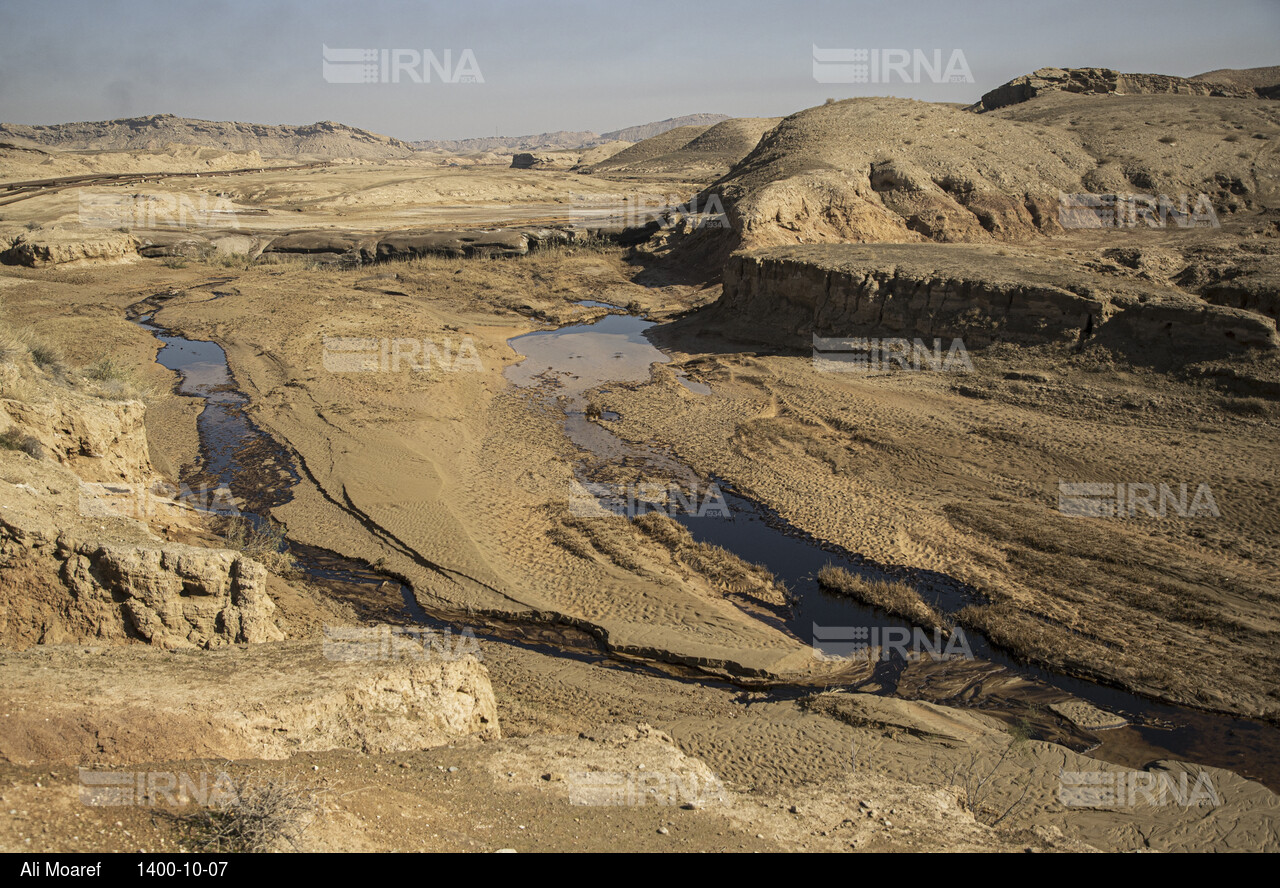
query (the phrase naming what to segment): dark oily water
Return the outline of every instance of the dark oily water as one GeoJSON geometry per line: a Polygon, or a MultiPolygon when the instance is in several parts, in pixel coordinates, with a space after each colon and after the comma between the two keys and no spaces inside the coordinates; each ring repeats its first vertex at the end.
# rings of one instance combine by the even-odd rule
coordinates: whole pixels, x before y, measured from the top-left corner
{"type": "Polygon", "coordinates": [[[270,508],[287,502],[291,497],[288,490],[300,480],[296,471],[271,440],[250,421],[245,412],[249,402],[243,394],[235,390],[223,349],[214,342],[194,341],[170,334],[152,323],[150,316],[139,319],[138,324],[153,334],[163,346],[157,355],[157,363],[180,374],[178,391],[182,394],[203,399],[205,405],[197,421],[203,462],[196,472],[183,479],[185,483],[211,488],[223,486],[230,488],[234,497],[247,505],[246,517],[255,522],[270,508]]]}
{"type": "MultiPolygon", "coordinates": [[[[542,396],[563,397],[566,435],[587,454],[586,464],[576,469],[579,478],[607,509],[636,515],[645,505],[629,495],[601,496],[603,485],[589,486],[603,466],[644,464],[656,475],[669,477],[692,494],[683,503],[697,508],[664,509],[699,541],[720,545],[749,562],[764,564],[794,594],[794,606],[780,616],[780,627],[823,653],[848,655],[852,641],[885,637],[886,630],[909,631],[903,620],[846,598],[829,595],[817,584],[816,572],[829,563],[872,578],[901,578],[917,588],[925,601],[948,614],[977,599],[974,592],[945,574],[914,567],[882,565],[796,530],[771,511],[738,495],[726,484],[699,478],[662,446],[625,442],[608,430],[608,413],[598,423],[587,418],[587,392],[610,383],[647,381],[652,365],[671,360],[644,335],[655,323],[642,318],[612,315],[597,321],[514,337],[508,344],[527,359],[507,370],[507,379],[542,396]],[[705,506],[710,502],[727,506],[727,518],[705,506]]],[[[1037,711],[1047,703],[1076,697],[1129,719],[1129,726],[1088,734],[1092,755],[1136,768],[1165,757],[1227,768],[1280,790],[1280,728],[1258,721],[1214,714],[1159,702],[1126,691],[1016,661],[975,633],[961,631],[973,659],[935,661],[925,669],[897,660],[880,664],[867,690],[897,694],[899,682],[909,678],[916,696],[1012,716],[1037,711]],[[1023,680],[1014,695],[988,694],[981,680],[972,678],[998,671],[1023,680]]],[[[947,650],[948,640],[929,638],[936,650],[947,650]]]]}
{"type": "MultiPolygon", "coordinates": [[[[216,343],[186,339],[156,325],[149,313],[135,320],[163,345],[156,357],[157,363],[180,374],[178,392],[205,402],[197,423],[201,452],[201,463],[185,472],[182,482],[194,491],[228,487],[238,515],[258,527],[266,523],[270,509],[288,502],[300,477],[287,452],[247,417],[248,398],[235,389],[224,350],[216,343]]],[[[403,617],[441,630],[446,624],[429,619],[409,592],[368,567],[319,548],[294,544],[289,549],[310,578],[352,605],[363,617],[386,610],[389,595],[396,595],[403,617]]]]}
{"type": "MultiPolygon", "coordinates": [[[[1280,733],[1273,726],[1156,703],[1131,694],[1013,663],[972,635],[969,641],[978,658],[1006,664],[1053,692],[1064,691],[1135,720],[1136,726],[1103,732],[1093,755],[1136,767],[1158,758],[1179,758],[1228,768],[1277,788],[1280,784],[1277,750],[1280,733]]],[[[724,545],[748,561],[763,561],[798,594],[798,603],[779,625],[810,642],[814,625],[900,627],[902,621],[822,592],[811,575],[828,561],[873,573],[880,572],[917,581],[944,611],[964,601],[964,590],[944,575],[882,567],[800,533],[763,508],[734,494],[726,484],[721,492],[732,519],[678,516],[698,539],[724,545]]],[[[187,340],[150,322],[149,316],[138,320],[164,343],[157,362],[182,374],[179,392],[207,401],[198,425],[206,464],[197,476],[228,484],[250,521],[263,521],[271,507],[288,501],[299,477],[289,454],[245,416],[246,398],[234,389],[223,350],[214,343],[187,340]]],[[[541,624],[488,617],[483,628],[461,615],[426,611],[399,580],[329,551],[294,544],[290,548],[312,581],[337,598],[348,601],[367,619],[415,624],[439,632],[471,632],[489,640],[590,662],[609,660],[676,679],[721,684],[676,667],[601,655],[595,640],[541,624]]],[[[593,362],[580,359],[572,374],[557,373],[557,355],[553,348],[540,354],[551,363],[526,378],[525,385],[568,383],[567,432],[581,446],[604,459],[640,459],[691,485],[702,482],[660,446],[630,445],[575,409],[586,391],[612,379],[613,363],[582,373],[593,362]]],[[[612,315],[605,348],[578,349],[576,340],[554,339],[580,353],[607,354],[608,360],[645,366],[669,359],[642,337],[651,321],[612,315]]],[[[875,673],[882,692],[894,693],[899,679],[913,668],[890,662],[875,673]]],[[[980,694],[953,699],[937,695],[929,698],[998,712],[1008,701],[985,699],[980,694]]],[[[806,690],[779,685],[772,692],[779,697],[795,696],[806,690]]],[[[554,332],[580,336],[589,325],[554,332]]]]}
{"type": "MultiPolygon", "coordinates": [[[[245,415],[248,399],[235,389],[223,349],[215,343],[190,340],[155,324],[152,313],[133,318],[162,343],[156,362],[180,374],[179,392],[206,402],[198,421],[202,460],[183,483],[229,486],[241,516],[258,526],[266,522],[271,508],[289,502],[300,477],[289,453],[245,415]]],[[[368,565],[324,549],[290,541],[289,549],[310,581],[330,595],[353,606],[360,618],[374,622],[402,624],[429,629],[433,645],[451,635],[456,649],[465,633],[496,642],[589,662],[622,659],[601,654],[598,640],[574,628],[486,615],[484,625],[477,625],[473,615],[424,609],[408,584],[368,565]]],[[[700,679],[692,669],[626,660],[627,667],[679,680],[700,679]]],[[[146,300],[134,309],[154,313],[157,300],[146,300]]]]}

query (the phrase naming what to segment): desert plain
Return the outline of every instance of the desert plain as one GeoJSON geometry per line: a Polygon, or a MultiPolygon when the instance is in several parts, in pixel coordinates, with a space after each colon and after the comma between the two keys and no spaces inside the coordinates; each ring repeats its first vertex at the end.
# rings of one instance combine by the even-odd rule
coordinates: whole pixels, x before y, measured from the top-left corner
{"type": "Polygon", "coordinates": [[[1213,72],[1194,79],[1042,68],[964,107],[891,98],[837,100],[781,118],[698,119],[638,140],[523,152],[430,150],[334,124],[254,136],[168,118],[0,130],[0,670],[0,848],[7,850],[1243,850],[1280,848],[1280,335],[1280,110],[1276,69],[1213,72]],[[884,643],[833,656],[821,642],[895,627],[941,633],[964,657],[900,656],[884,643]],[[194,776],[145,788],[150,805],[94,805],[94,774],[194,776]],[[721,497],[729,514],[699,517],[679,495],[646,499],[654,490],[721,497]],[[209,805],[209,779],[240,802],[209,805]]]}

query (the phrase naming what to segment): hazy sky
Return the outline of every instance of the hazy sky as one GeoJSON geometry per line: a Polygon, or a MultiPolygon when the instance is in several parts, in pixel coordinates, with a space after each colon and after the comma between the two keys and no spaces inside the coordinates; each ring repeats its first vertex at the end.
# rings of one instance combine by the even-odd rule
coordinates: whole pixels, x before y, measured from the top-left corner
{"type": "Polygon", "coordinates": [[[409,140],[522,134],[564,129],[604,131],[690,113],[710,112],[741,116],[782,116],[834,97],[889,94],[935,101],[973,102],[987,89],[1041,66],[1106,66],[1126,71],[1191,75],[1215,68],[1280,65],[1280,0],[945,0],[793,0],[781,3],[662,0],[595,2],[468,0],[252,0],[135,0],[0,0],[0,121],[23,123],[53,123],[166,113],[206,119],[299,124],[331,119],[409,140]],[[941,51],[945,62],[959,49],[974,83],[924,82],[820,83],[814,74],[814,48],[941,51]],[[324,44],[333,49],[430,50],[440,63],[449,49],[454,72],[468,49],[484,82],[442,82],[437,68],[427,82],[335,82],[354,69],[339,57],[327,80],[321,63],[324,44]]]}

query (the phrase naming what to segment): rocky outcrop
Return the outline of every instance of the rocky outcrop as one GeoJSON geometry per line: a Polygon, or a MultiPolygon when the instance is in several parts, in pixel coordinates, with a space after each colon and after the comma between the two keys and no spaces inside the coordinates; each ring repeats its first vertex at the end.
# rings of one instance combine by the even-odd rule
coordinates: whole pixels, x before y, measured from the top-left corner
{"type": "Polygon", "coordinates": [[[200,260],[208,259],[216,254],[227,255],[237,254],[255,258],[261,253],[263,246],[280,239],[274,236],[243,234],[234,230],[229,232],[209,231],[205,236],[186,231],[140,231],[133,234],[139,243],[138,254],[145,258],[176,258],[200,260]]]}
{"type": "MultiPolygon", "coordinates": [[[[218,501],[195,502],[164,483],[152,466],[145,428],[145,407],[141,401],[115,401],[92,397],[47,381],[31,366],[24,380],[8,380],[6,390],[25,389],[24,400],[0,398],[0,432],[9,449],[0,450],[0,639],[10,644],[81,640],[140,641],[169,649],[206,648],[283,639],[267,589],[267,571],[261,564],[235,551],[165,542],[156,532],[202,533],[197,508],[232,506],[229,490],[218,501]]],[[[17,364],[4,365],[17,376],[17,364]]]]}
{"type": "Polygon", "coordinates": [[[555,227],[430,231],[401,231],[376,234],[333,230],[297,232],[282,235],[267,243],[261,252],[261,261],[278,261],[275,256],[305,256],[316,261],[356,266],[388,261],[402,261],[427,256],[443,256],[455,258],[497,258],[522,256],[530,251],[557,244],[570,244],[595,237],[617,242],[624,231],[620,228],[563,227],[555,227]]]}
{"type": "Polygon", "coordinates": [[[498,230],[494,231],[446,231],[422,233],[405,232],[385,236],[378,241],[371,257],[372,261],[404,260],[430,255],[441,255],[455,257],[482,256],[513,256],[524,255],[529,249],[528,240],[524,234],[514,231],[498,230]]]}
{"type": "Polygon", "coordinates": [[[0,398],[0,434],[9,431],[36,440],[45,455],[70,469],[82,480],[88,482],[105,482],[118,481],[141,482],[154,476],[146,437],[144,404],[140,401],[115,401],[72,397],[69,392],[65,397],[28,401],[0,398]]]}
{"type": "Polygon", "coordinates": [[[376,238],[352,232],[322,230],[290,233],[274,238],[262,252],[267,253],[311,255],[330,253],[335,254],[344,254],[375,249],[376,238]]]}
{"type": "Polygon", "coordinates": [[[561,162],[561,159],[553,155],[528,153],[517,153],[512,158],[511,169],[567,169],[571,164],[561,162]]]}
{"type": "Polygon", "coordinates": [[[1047,281],[1034,281],[1026,277],[983,276],[957,269],[942,272],[926,264],[915,264],[898,251],[888,260],[881,251],[857,251],[824,245],[765,250],[731,257],[724,270],[723,309],[739,319],[738,328],[754,319],[762,331],[771,331],[798,348],[809,344],[811,335],[827,337],[854,336],[963,339],[970,345],[985,345],[996,339],[1029,343],[1074,339],[1092,316],[1100,319],[1109,306],[1101,299],[1072,292],[1047,281]]]}
{"type": "Polygon", "coordinates": [[[1084,272],[1065,275],[1048,263],[1021,257],[1016,260],[974,247],[815,245],[763,250],[732,256],[724,269],[724,293],[714,309],[724,329],[732,334],[799,348],[809,347],[813,336],[962,340],[967,348],[998,342],[1072,344],[1091,336],[1122,351],[1144,349],[1187,361],[1249,348],[1280,349],[1275,320],[1252,312],[1212,305],[1172,289],[1100,280],[1084,272]]]}
{"type": "Polygon", "coordinates": [[[152,650],[57,647],[0,653],[0,666],[7,678],[0,697],[9,716],[0,739],[0,758],[14,763],[49,762],[108,764],[200,758],[286,758],[298,752],[344,749],[372,753],[425,749],[468,738],[497,739],[500,733],[496,704],[487,671],[472,652],[456,656],[422,650],[396,657],[332,658],[324,642],[310,641],[225,649],[211,652],[160,654],[152,650]]]}
{"type": "Polygon", "coordinates": [[[1240,98],[1258,98],[1263,96],[1256,88],[1225,83],[1214,83],[1195,79],[1153,74],[1127,74],[1105,68],[1041,68],[1031,74],[1018,77],[985,94],[970,110],[983,112],[1027,101],[1047,92],[1059,91],[1082,94],[1146,95],[1167,94],[1240,98]]]}
{"type": "Polygon", "coordinates": [[[38,267],[71,263],[120,263],[138,259],[138,241],[130,234],[116,231],[74,232],[52,229],[25,233],[17,237],[0,255],[0,264],[38,267]]]}
{"type": "Polygon", "coordinates": [[[133,640],[169,649],[202,648],[280,640],[285,636],[276,624],[274,604],[267,591],[268,573],[261,564],[235,551],[165,542],[151,530],[165,526],[191,530],[199,526],[192,503],[176,500],[158,487],[129,483],[85,483],[63,466],[11,451],[0,459],[0,638],[7,645],[85,641],[120,643],[133,640]]]}
{"type": "Polygon", "coordinates": [[[284,636],[273,620],[275,606],[266,590],[267,571],[260,563],[233,551],[168,544],[159,547],[100,545],[80,542],[69,552],[62,568],[62,577],[77,599],[87,603],[96,600],[119,612],[127,635],[168,649],[217,647],[232,643],[253,643],[282,640],[284,636]]]}

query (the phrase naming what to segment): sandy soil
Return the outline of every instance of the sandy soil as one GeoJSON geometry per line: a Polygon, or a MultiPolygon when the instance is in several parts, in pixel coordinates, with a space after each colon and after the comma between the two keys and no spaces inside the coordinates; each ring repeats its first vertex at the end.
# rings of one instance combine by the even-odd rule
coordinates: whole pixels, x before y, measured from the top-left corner
{"type": "MultiPolygon", "coordinates": [[[[195,405],[170,393],[172,375],[153,366],[154,340],[123,318],[126,306],[159,295],[158,323],[222,344],[254,420],[286,448],[305,475],[291,502],[274,512],[294,541],[330,548],[410,584],[422,604],[482,621],[501,615],[592,638],[617,660],[486,641],[483,659],[494,683],[504,740],[388,756],[333,752],[227,764],[239,775],[283,774],[325,791],[303,846],[333,849],[871,849],[1276,849],[1276,795],[1228,772],[1167,763],[1164,774],[1207,775],[1220,798],[1210,817],[1187,805],[1066,809],[1058,798],[1063,770],[1120,774],[1151,759],[1115,765],[1071,751],[1082,737],[1061,714],[1044,716],[1027,739],[1011,718],[866,695],[748,692],[753,681],[777,675],[818,688],[847,678],[747,602],[619,519],[583,528],[567,511],[577,453],[565,437],[554,385],[533,393],[509,387],[503,371],[519,360],[508,338],[601,314],[579,300],[631,305],[664,319],[709,304],[719,292],[623,263],[619,250],[560,249],[506,261],[420,260],[368,269],[141,260],[130,265],[0,272],[4,324],[54,341],[75,366],[113,355],[153,383],[147,426],[157,464],[174,473],[196,459],[195,405]],[[573,805],[574,774],[638,772],[715,775],[729,800],[699,807],[573,805]],[[421,372],[380,359],[377,371],[336,372],[330,337],[424,341],[467,359],[421,372]],[[740,684],[682,681],[619,663],[648,658],[740,684]]],[[[595,394],[623,438],[661,443],[700,473],[722,477],[802,530],[885,563],[944,572],[986,595],[969,620],[1009,647],[1060,668],[1195,706],[1275,716],[1276,405],[1099,356],[994,349],[972,355],[975,372],[959,382],[942,374],[898,374],[862,379],[817,371],[810,357],[700,334],[697,313],[656,337],[676,358],[646,381],[595,394]],[[1056,511],[1059,478],[1209,483],[1222,516],[1211,523],[1172,518],[1085,525],[1056,511]],[[677,382],[677,370],[712,390],[700,396],[677,382]]],[[[386,163],[235,180],[236,203],[266,209],[282,228],[324,224],[359,229],[459,218],[451,203],[471,205],[467,219],[552,218],[584,177],[548,172],[427,170],[386,163]]],[[[192,847],[188,820],[79,805],[75,769],[3,764],[3,848],[118,849],[192,847]]],[[[363,611],[322,601],[316,589],[281,588],[280,609],[295,638],[363,611]]],[[[28,202],[32,220],[51,224],[67,211],[52,197],[28,202]]],[[[164,767],[195,772],[209,763],[186,761],[164,767]]],[[[1071,710],[1085,725],[1098,714],[1071,710]]]]}

